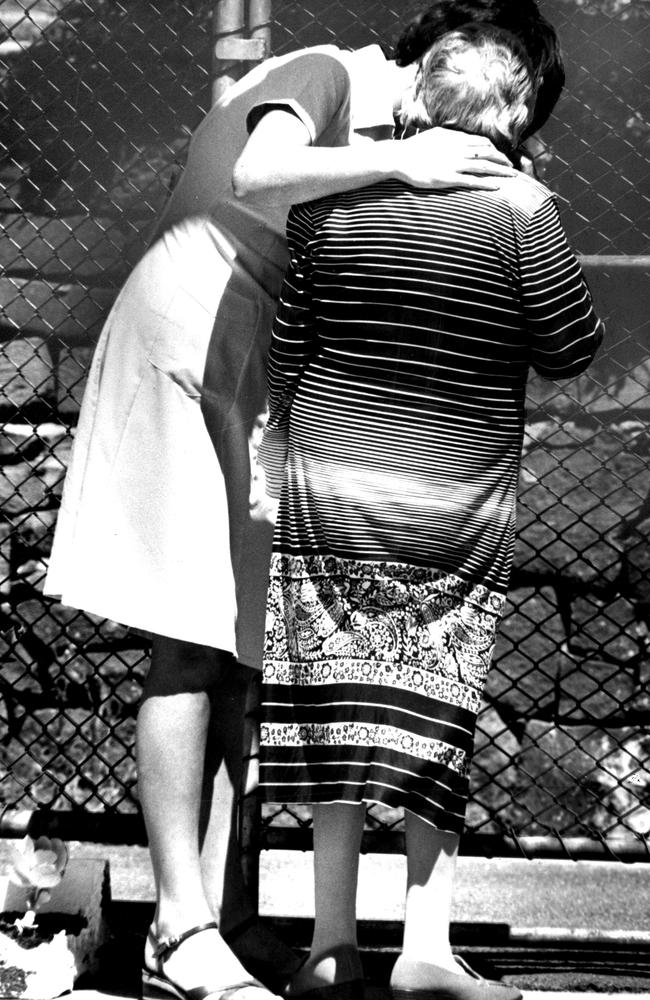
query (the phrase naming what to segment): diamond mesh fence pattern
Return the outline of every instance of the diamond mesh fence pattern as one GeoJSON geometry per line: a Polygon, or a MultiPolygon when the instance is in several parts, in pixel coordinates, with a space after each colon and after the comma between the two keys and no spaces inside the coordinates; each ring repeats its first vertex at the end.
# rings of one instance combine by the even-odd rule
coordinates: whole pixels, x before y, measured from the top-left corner
{"type": "MultiPolygon", "coordinates": [[[[133,751],[134,720],[147,658],[146,643],[117,624],[93,618],[42,597],[42,582],[88,364],[103,320],[182,167],[188,137],[211,102],[214,3],[143,0],[0,0],[0,159],[2,223],[0,293],[0,592],[0,751],[3,770],[0,795],[4,807],[91,811],[113,817],[137,811],[133,751]]],[[[648,99],[649,11],[643,0],[555,0],[542,5],[563,39],[568,71],[568,87],[555,117],[532,147],[541,176],[558,192],[569,239],[582,255],[600,312],[609,325],[605,348],[588,374],[562,387],[532,379],[520,494],[519,533],[510,598],[478,728],[467,826],[472,832],[646,837],[650,832],[650,653],[650,468],[650,371],[645,290],[648,278],[648,99]]],[[[275,54],[326,41],[350,48],[380,40],[389,49],[401,27],[421,3],[290,1],[272,5],[272,47],[275,54]]],[[[308,810],[269,806],[264,811],[265,830],[308,824],[308,810]]],[[[399,829],[400,816],[375,805],[368,811],[371,829],[399,829]]]]}

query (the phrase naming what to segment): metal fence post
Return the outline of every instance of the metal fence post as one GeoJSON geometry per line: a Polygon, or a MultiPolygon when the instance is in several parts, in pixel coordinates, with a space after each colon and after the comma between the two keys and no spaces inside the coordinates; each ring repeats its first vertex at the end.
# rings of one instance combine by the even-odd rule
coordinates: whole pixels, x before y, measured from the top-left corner
{"type": "Polygon", "coordinates": [[[249,0],[249,34],[252,39],[259,39],[265,48],[265,56],[270,54],[271,46],[271,26],[272,0],[249,0]]]}
{"type": "Polygon", "coordinates": [[[245,0],[217,0],[214,11],[213,22],[213,35],[214,41],[213,64],[212,103],[216,102],[234,81],[241,77],[241,65],[234,56],[232,49],[233,44],[242,39],[245,27],[245,0]]]}
{"type": "MultiPolygon", "coordinates": [[[[218,0],[214,13],[214,33],[212,102],[216,102],[236,80],[240,79],[253,63],[265,59],[270,53],[271,32],[270,25],[272,0],[249,0],[247,12],[244,0],[218,0]]],[[[257,764],[258,746],[256,709],[259,698],[259,677],[251,685],[246,719],[244,752],[245,765],[239,805],[239,838],[241,849],[244,878],[250,899],[257,910],[259,891],[259,866],[261,810],[257,794],[257,764]]]]}
{"type": "MultiPolygon", "coordinates": [[[[258,723],[259,687],[260,677],[256,677],[250,688],[245,741],[245,779],[240,802],[239,832],[244,880],[250,897],[257,911],[259,904],[259,869],[262,821],[261,804],[257,795],[259,743],[258,723]]],[[[272,0],[249,0],[248,19],[248,33],[252,41],[263,48],[262,59],[270,54],[271,42],[271,24],[272,0]]]]}
{"type": "Polygon", "coordinates": [[[270,31],[269,24],[271,5],[269,0],[250,4],[249,15],[247,19],[245,0],[217,0],[213,20],[213,34],[214,40],[212,97],[213,103],[221,97],[232,83],[239,79],[250,67],[254,62],[261,61],[269,54],[270,42],[270,31]],[[253,30],[247,31],[250,26],[253,30]]]}

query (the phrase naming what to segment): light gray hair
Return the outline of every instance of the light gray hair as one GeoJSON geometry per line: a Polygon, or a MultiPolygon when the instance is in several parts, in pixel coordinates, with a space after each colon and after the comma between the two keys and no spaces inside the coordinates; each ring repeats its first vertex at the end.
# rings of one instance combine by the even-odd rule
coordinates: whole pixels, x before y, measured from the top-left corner
{"type": "Polygon", "coordinates": [[[532,115],[535,95],[532,69],[523,46],[515,36],[506,31],[487,24],[473,23],[447,33],[435,42],[421,59],[411,93],[402,104],[402,124],[420,127],[445,126],[488,137],[504,152],[511,152],[518,144],[521,135],[532,115]]]}

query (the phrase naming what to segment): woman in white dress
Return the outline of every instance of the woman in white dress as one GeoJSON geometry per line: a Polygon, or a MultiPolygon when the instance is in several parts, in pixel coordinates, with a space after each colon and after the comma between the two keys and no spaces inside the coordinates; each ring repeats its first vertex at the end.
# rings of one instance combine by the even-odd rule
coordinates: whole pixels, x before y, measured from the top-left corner
{"type": "MultiPolygon", "coordinates": [[[[232,818],[241,765],[242,723],[249,675],[244,668],[260,666],[271,530],[250,506],[249,439],[265,406],[265,364],[272,317],[287,259],[284,229],[290,204],[393,176],[416,186],[495,188],[513,169],[487,140],[439,129],[398,144],[390,142],[394,110],[414,79],[414,66],[398,68],[374,45],[353,54],[328,45],[266,61],[233,86],[206,117],[192,138],[186,169],[171,198],[154,242],[121,290],[98,344],[83,403],[45,590],[71,605],[153,634],[152,659],[137,724],[139,794],[147,828],[157,891],[157,909],[145,953],[145,995],[216,996],[250,981],[234,950],[248,959],[269,946],[274,962],[283,961],[250,917],[233,843],[232,818]],[[379,141],[355,143],[355,134],[379,141]],[[230,933],[231,951],[218,928],[230,933]]],[[[512,2],[511,19],[522,24],[521,7],[531,8],[525,31],[546,30],[533,2],[512,2]]],[[[490,3],[464,4],[476,16],[489,17],[490,3]]]]}

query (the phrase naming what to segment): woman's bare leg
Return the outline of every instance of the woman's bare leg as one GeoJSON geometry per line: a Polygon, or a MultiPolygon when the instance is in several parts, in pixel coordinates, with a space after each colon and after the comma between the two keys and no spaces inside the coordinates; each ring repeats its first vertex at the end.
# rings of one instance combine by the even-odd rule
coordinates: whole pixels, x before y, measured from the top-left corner
{"type": "MultiPolygon", "coordinates": [[[[148,834],[157,898],[153,929],[158,937],[174,935],[215,918],[204,884],[199,845],[199,824],[211,703],[233,667],[233,659],[210,648],[158,637],[153,642],[151,666],[145,685],[136,728],[136,740],[139,794],[148,834]]],[[[187,940],[165,963],[165,973],[185,986],[217,982],[225,987],[248,977],[246,971],[215,929],[187,940]]],[[[223,849],[213,864],[213,870],[225,869],[226,858],[223,849]]],[[[222,826],[229,826],[231,813],[221,817],[222,826]]]]}
{"type": "Polygon", "coordinates": [[[356,903],[360,846],[366,806],[335,803],[314,805],[314,870],[315,924],[309,959],[292,980],[291,994],[295,995],[315,987],[360,978],[363,972],[357,953],[356,903]]]}
{"type": "Polygon", "coordinates": [[[406,811],[407,888],[405,914],[403,951],[394,968],[391,978],[391,985],[403,988],[426,988],[426,983],[421,981],[422,969],[415,970],[415,963],[427,963],[440,966],[454,973],[462,972],[452,956],[449,934],[454,878],[458,853],[459,839],[457,835],[438,830],[414,814],[406,811]]]}

